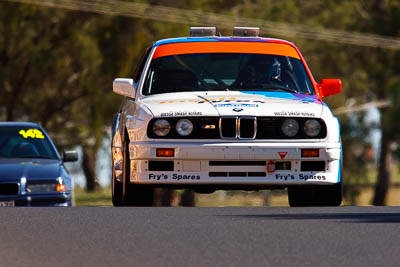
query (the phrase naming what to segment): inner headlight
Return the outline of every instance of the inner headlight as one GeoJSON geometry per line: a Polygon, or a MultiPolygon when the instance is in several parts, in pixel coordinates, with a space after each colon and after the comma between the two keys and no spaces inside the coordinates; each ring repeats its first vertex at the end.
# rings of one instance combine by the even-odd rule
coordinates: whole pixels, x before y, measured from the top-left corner
{"type": "Polygon", "coordinates": [[[304,124],[304,125],[303,129],[305,134],[310,137],[315,137],[320,134],[321,130],[321,126],[320,122],[314,119],[308,119],[304,124]]]}
{"type": "Polygon", "coordinates": [[[182,136],[186,136],[190,135],[193,131],[194,125],[193,127],[193,123],[190,120],[186,119],[181,119],[176,123],[176,127],[175,127],[178,134],[182,136]]]}
{"type": "Polygon", "coordinates": [[[155,121],[152,126],[153,131],[157,136],[162,137],[167,136],[171,129],[171,126],[169,122],[167,120],[163,119],[159,119],[155,121]]]}
{"type": "Polygon", "coordinates": [[[42,193],[53,192],[57,192],[57,184],[55,183],[42,183],[36,182],[38,183],[28,183],[26,187],[26,191],[30,193],[42,193]]]}
{"type": "Polygon", "coordinates": [[[285,119],[283,123],[282,124],[281,129],[284,134],[289,137],[293,137],[294,136],[298,133],[299,129],[299,125],[297,121],[293,119],[285,119]]]}

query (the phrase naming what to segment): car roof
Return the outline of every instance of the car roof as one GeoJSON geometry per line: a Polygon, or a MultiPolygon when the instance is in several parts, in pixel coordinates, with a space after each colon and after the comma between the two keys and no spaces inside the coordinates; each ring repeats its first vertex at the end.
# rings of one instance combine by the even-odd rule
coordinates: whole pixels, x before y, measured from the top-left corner
{"type": "Polygon", "coordinates": [[[286,44],[288,45],[295,46],[293,43],[285,40],[279,39],[270,38],[256,37],[223,37],[214,36],[210,37],[183,37],[163,39],[158,41],[154,43],[154,47],[161,45],[175,43],[198,42],[253,42],[274,43],[286,44]]]}
{"type": "Polygon", "coordinates": [[[8,126],[12,126],[27,127],[34,127],[41,128],[39,124],[31,122],[0,122],[0,127],[8,126]]]}

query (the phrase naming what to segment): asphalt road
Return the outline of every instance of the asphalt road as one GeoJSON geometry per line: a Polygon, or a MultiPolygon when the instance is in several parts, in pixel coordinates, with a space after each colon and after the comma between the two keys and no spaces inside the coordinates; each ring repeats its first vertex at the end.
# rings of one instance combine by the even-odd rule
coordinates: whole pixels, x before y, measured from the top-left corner
{"type": "Polygon", "coordinates": [[[0,266],[174,266],[400,266],[400,207],[350,207],[328,208],[146,208],[76,207],[78,208],[0,208],[0,266]]]}

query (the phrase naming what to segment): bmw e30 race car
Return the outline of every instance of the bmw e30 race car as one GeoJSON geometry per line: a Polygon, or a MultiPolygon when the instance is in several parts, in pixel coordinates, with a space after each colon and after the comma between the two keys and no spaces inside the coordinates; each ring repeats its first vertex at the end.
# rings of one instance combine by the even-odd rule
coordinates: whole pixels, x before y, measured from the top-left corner
{"type": "Polygon", "coordinates": [[[341,177],[341,143],[339,122],[321,98],[341,92],[341,81],[337,79],[323,79],[319,84],[315,81],[300,51],[293,43],[283,40],[258,37],[259,28],[235,27],[232,37],[216,36],[216,27],[191,27],[190,37],[159,40],[146,50],[131,79],[119,78],[113,81],[113,92],[125,96],[119,111],[116,115],[112,130],[112,197],[114,206],[152,206],[154,188],[165,187],[178,189],[189,188],[201,193],[227,189],[251,190],[288,188],[289,205],[294,206],[339,206],[342,200],[341,177]]]}

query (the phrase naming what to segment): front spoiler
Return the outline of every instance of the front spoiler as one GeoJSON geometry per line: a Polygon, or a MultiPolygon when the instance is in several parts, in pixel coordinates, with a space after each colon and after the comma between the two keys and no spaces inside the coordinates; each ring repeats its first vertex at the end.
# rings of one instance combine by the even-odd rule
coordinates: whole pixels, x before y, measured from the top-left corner
{"type": "Polygon", "coordinates": [[[72,206],[72,193],[47,193],[45,194],[36,194],[22,195],[6,197],[5,196],[0,198],[0,201],[15,201],[15,206],[72,206]]]}
{"type": "Polygon", "coordinates": [[[147,143],[130,143],[131,175],[130,179],[131,183],[178,187],[182,185],[189,186],[212,185],[219,188],[227,185],[231,186],[278,187],[287,187],[293,185],[334,184],[340,182],[341,144],[317,142],[309,143],[244,143],[170,143],[166,142],[160,143],[151,142],[147,143]],[[291,161],[291,169],[268,172],[266,166],[210,166],[209,161],[227,161],[232,162],[239,161],[259,161],[259,160],[276,162],[283,161],[291,161]],[[326,167],[324,171],[301,171],[300,166],[303,161],[326,161],[326,167]],[[174,171],[150,171],[148,161],[173,161],[174,171]],[[175,148],[175,156],[168,158],[156,156],[156,148],[175,148]],[[301,156],[302,148],[319,148],[319,158],[306,158],[301,156]],[[209,175],[216,172],[229,172],[225,177],[209,175]],[[263,176],[254,176],[253,174],[265,172],[263,176]],[[246,175],[237,175],[237,174],[245,171],[246,175]],[[280,156],[281,151],[285,153],[284,157],[280,156]],[[229,173],[237,173],[234,176],[229,173]]]}

